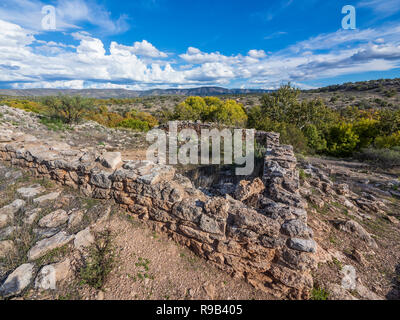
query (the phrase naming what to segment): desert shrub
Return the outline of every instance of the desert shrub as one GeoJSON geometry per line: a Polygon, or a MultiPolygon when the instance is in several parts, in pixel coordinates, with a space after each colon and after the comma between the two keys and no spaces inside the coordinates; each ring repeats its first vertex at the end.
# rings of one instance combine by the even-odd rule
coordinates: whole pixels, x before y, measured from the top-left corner
{"type": "Polygon", "coordinates": [[[327,148],[330,155],[342,157],[350,156],[356,149],[360,141],[358,135],[354,132],[352,124],[346,123],[342,123],[332,127],[329,132],[327,142],[327,148]]]}
{"type": "Polygon", "coordinates": [[[150,129],[158,125],[159,124],[157,119],[153,116],[150,114],[146,112],[138,112],[133,114],[130,116],[134,119],[142,121],[147,123],[150,129]]]}
{"type": "Polygon", "coordinates": [[[78,123],[83,120],[84,116],[89,113],[90,110],[93,110],[94,104],[93,99],[85,98],[78,96],[59,96],[57,97],[47,97],[43,99],[43,103],[48,109],[49,114],[51,117],[59,119],[65,123],[71,124],[72,123],[78,123]]]}
{"type": "Polygon", "coordinates": [[[242,105],[233,100],[222,101],[218,98],[214,97],[208,97],[204,98],[200,97],[189,97],[183,102],[177,105],[174,110],[172,115],[172,119],[177,120],[190,120],[194,121],[199,120],[203,122],[216,122],[227,125],[244,126],[247,121],[247,115],[242,105]]]}
{"type": "Polygon", "coordinates": [[[378,125],[377,126],[378,122],[379,121],[371,119],[365,118],[358,121],[353,124],[353,131],[357,134],[359,138],[359,142],[357,146],[358,149],[364,148],[372,144],[377,136],[379,132],[378,125]]]}
{"type": "Polygon", "coordinates": [[[82,282],[96,289],[101,289],[103,286],[109,274],[112,270],[115,264],[115,260],[116,256],[115,249],[112,243],[112,236],[110,230],[106,230],[95,234],[95,240],[92,246],[90,246],[86,255],[81,257],[80,265],[78,271],[82,282]]]}
{"type": "Polygon", "coordinates": [[[398,146],[400,146],[400,131],[399,131],[387,136],[380,136],[376,138],[374,144],[376,148],[381,149],[389,149],[398,146]]]}
{"type": "MultiPolygon", "coordinates": [[[[233,100],[228,100],[216,107],[216,109],[210,113],[211,118],[210,120],[220,123],[228,125],[239,126],[244,126],[247,121],[247,116],[244,110],[242,105],[237,103],[233,100]]],[[[211,105],[210,107],[211,111],[213,109],[211,105]]]]}
{"type": "Polygon", "coordinates": [[[45,108],[41,103],[33,101],[25,100],[20,100],[17,99],[13,100],[6,100],[1,102],[11,107],[21,109],[28,112],[39,113],[43,112],[45,108]]]}
{"type": "Polygon", "coordinates": [[[141,131],[145,131],[145,132],[150,130],[150,126],[149,126],[148,122],[143,121],[141,120],[129,118],[130,119],[125,119],[118,123],[118,127],[120,127],[134,130],[141,131]]]}
{"type": "Polygon", "coordinates": [[[329,297],[329,292],[322,288],[313,288],[311,292],[311,300],[327,300],[329,297]]]}
{"type": "Polygon", "coordinates": [[[40,123],[47,127],[48,130],[57,131],[64,131],[70,128],[69,126],[59,119],[55,118],[43,117],[40,119],[40,123]]]}
{"type": "Polygon", "coordinates": [[[302,131],[295,126],[290,124],[282,123],[278,123],[275,127],[273,131],[280,133],[280,143],[285,144],[292,145],[295,152],[298,153],[308,153],[309,151],[307,138],[304,135],[302,131]]]}
{"type": "Polygon", "coordinates": [[[95,121],[96,122],[102,125],[109,127],[115,127],[124,119],[120,114],[112,112],[109,112],[107,107],[103,105],[95,109],[90,111],[85,117],[86,119],[95,121]]]}
{"type": "Polygon", "coordinates": [[[400,166],[400,150],[395,148],[389,149],[384,149],[366,148],[355,154],[356,158],[362,161],[366,161],[372,163],[377,166],[385,168],[391,167],[400,166]]]}
{"type": "Polygon", "coordinates": [[[309,125],[304,126],[302,130],[302,131],[308,142],[308,146],[314,151],[319,153],[325,151],[327,147],[327,142],[317,129],[315,125],[311,124],[307,124],[309,125]]]}
{"type": "Polygon", "coordinates": [[[175,107],[173,115],[174,119],[179,120],[197,120],[206,121],[205,117],[210,111],[206,110],[207,106],[203,98],[199,97],[189,97],[183,102],[179,104],[175,107]]]}

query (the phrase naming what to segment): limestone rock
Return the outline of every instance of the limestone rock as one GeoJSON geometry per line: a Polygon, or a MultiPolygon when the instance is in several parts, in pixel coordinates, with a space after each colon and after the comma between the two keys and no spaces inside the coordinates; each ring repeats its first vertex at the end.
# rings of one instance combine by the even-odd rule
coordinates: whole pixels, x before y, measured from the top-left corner
{"type": "Polygon", "coordinates": [[[295,250],[306,252],[315,253],[316,251],[316,244],[314,240],[308,240],[297,238],[290,238],[288,242],[288,247],[295,250]]]}
{"type": "Polygon", "coordinates": [[[30,283],[34,275],[34,264],[27,263],[20,266],[11,273],[7,278],[0,288],[0,296],[9,297],[20,294],[30,283]]]}
{"type": "Polygon", "coordinates": [[[57,289],[56,284],[68,278],[68,276],[72,274],[71,267],[71,262],[69,258],[64,259],[66,260],[53,264],[45,266],[41,269],[37,276],[35,280],[35,288],[45,290],[53,289],[53,290],[57,289]]]}
{"type": "Polygon", "coordinates": [[[262,193],[265,190],[265,186],[261,179],[257,178],[252,181],[252,182],[244,180],[240,181],[235,191],[234,198],[240,201],[243,201],[249,198],[254,195],[262,193]]]}
{"type": "Polygon", "coordinates": [[[89,227],[81,231],[75,235],[74,245],[76,249],[82,249],[88,247],[93,243],[94,243],[95,239],[92,233],[91,232],[89,227]]]}
{"type": "Polygon", "coordinates": [[[83,218],[84,214],[85,213],[81,210],[75,210],[77,211],[73,211],[69,216],[68,223],[68,227],[70,228],[74,228],[78,226],[81,222],[83,218]]]}
{"type": "Polygon", "coordinates": [[[291,237],[312,237],[313,233],[312,229],[307,226],[303,221],[297,219],[295,220],[286,221],[282,226],[282,232],[287,235],[291,237]]]}
{"type": "Polygon", "coordinates": [[[0,241],[0,259],[3,258],[4,258],[13,253],[16,251],[15,245],[14,245],[13,241],[9,240],[3,240],[5,241],[0,241]]]}
{"type": "Polygon", "coordinates": [[[32,225],[39,215],[42,210],[42,208],[35,208],[35,209],[25,212],[25,216],[24,221],[25,224],[32,225]]]}
{"type": "Polygon", "coordinates": [[[25,206],[26,202],[23,200],[18,199],[16,200],[10,204],[0,209],[0,228],[4,227],[8,224],[14,219],[14,215],[25,206]]]}
{"type": "Polygon", "coordinates": [[[336,223],[339,225],[339,229],[346,232],[351,233],[355,235],[360,238],[372,247],[376,248],[378,247],[375,241],[371,236],[358,222],[351,220],[347,221],[340,221],[336,223]]]}
{"type": "Polygon", "coordinates": [[[17,193],[22,197],[25,199],[29,199],[33,198],[42,193],[46,191],[46,189],[40,185],[38,184],[39,185],[34,185],[29,187],[17,189],[17,193]]]}
{"type": "Polygon", "coordinates": [[[59,226],[67,222],[69,218],[67,213],[63,210],[59,209],[47,215],[40,219],[39,223],[38,223],[40,227],[47,228],[54,228],[59,226]]]}
{"type": "Polygon", "coordinates": [[[28,257],[29,261],[35,260],[42,257],[43,256],[48,252],[54,249],[61,247],[65,245],[74,239],[74,235],[68,235],[66,232],[62,231],[57,234],[49,238],[44,239],[36,243],[34,247],[30,249],[28,253],[28,257]]]}
{"type": "Polygon", "coordinates": [[[32,201],[36,204],[41,204],[48,201],[53,201],[57,199],[60,196],[61,192],[54,192],[49,194],[33,199],[35,200],[32,201]]]}
{"type": "Polygon", "coordinates": [[[122,159],[121,154],[120,152],[107,152],[101,156],[100,159],[101,164],[105,167],[114,170],[122,163],[122,159]]]}

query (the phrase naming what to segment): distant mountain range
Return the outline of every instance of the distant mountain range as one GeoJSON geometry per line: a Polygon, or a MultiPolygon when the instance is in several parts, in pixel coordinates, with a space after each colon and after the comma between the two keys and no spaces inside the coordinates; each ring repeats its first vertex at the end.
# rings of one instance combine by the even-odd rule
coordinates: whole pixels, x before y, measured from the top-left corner
{"type": "Polygon", "coordinates": [[[169,96],[173,95],[188,96],[204,96],[227,95],[238,94],[261,93],[266,93],[271,91],[269,90],[253,89],[229,89],[218,87],[198,87],[200,88],[182,89],[154,89],[143,91],[119,89],[38,89],[0,89],[0,95],[27,97],[32,96],[52,96],[61,94],[64,95],[77,95],[94,98],[130,98],[152,96],[169,96]]]}

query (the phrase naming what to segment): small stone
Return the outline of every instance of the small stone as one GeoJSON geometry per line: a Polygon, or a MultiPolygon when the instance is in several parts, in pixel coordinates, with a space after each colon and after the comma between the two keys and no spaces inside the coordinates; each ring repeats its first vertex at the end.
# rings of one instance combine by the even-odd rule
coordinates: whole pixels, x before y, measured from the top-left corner
{"type": "Polygon", "coordinates": [[[110,168],[114,170],[122,163],[122,159],[121,154],[120,152],[106,152],[101,158],[100,160],[102,165],[107,168],[110,168]]]}
{"type": "Polygon", "coordinates": [[[104,300],[104,292],[103,291],[99,291],[97,295],[97,300],[104,300]]]}
{"type": "Polygon", "coordinates": [[[37,204],[41,204],[48,201],[53,201],[57,199],[60,196],[61,192],[54,192],[46,195],[44,195],[33,200],[34,203],[37,204]]]}
{"type": "Polygon", "coordinates": [[[25,199],[29,199],[33,198],[42,193],[45,192],[46,189],[40,185],[32,185],[34,186],[29,186],[31,187],[17,189],[17,193],[25,199]]]}
{"type": "Polygon", "coordinates": [[[45,228],[54,228],[59,226],[67,222],[69,218],[65,210],[59,209],[43,217],[39,222],[39,226],[45,228]]]}
{"type": "Polygon", "coordinates": [[[0,241],[0,258],[4,258],[11,254],[15,253],[16,249],[14,244],[13,241],[9,240],[4,240],[6,241],[0,241]]]}
{"type": "Polygon", "coordinates": [[[74,245],[76,249],[82,249],[90,246],[95,240],[95,239],[93,235],[90,231],[90,229],[89,227],[85,229],[76,234],[74,242],[74,245]]]}
{"type": "Polygon", "coordinates": [[[68,235],[66,232],[62,231],[57,234],[53,236],[50,238],[43,239],[36,243],[34,247],[30,249],[28,253],[28,257],[29,261],[35,260],[42,257],[43,256],[48,252],[52,250],[63,246],[67,244],[74,239],[74,235],[68,235]]]}
{"type": "Polygon", "coordinates": [[[34,223],[34,222],[37,218],[42,210],[42,208],[37,208],[30,211],[25,212],[26,219],[25,217],[24,219],[24,223],[30,225],[34,223]]]}
{"type": "Polygon", "coordinates": [[[346,232],[353,234],[360,238],[372,247],[376,248],[378,247],[376,242],[375,241],[371,236],[358,222],[351,220],[347,221],[339,221],[337,224],[339,225],[339,229],[346,232]]]}
{"type": "Polygon", "coordinates": [[[392,223],[396,225],[400,224],[400,220],[399,220],[393,216],[387,216],[387,219],[392,223]]]}
{"type": "Polygon", "coordinates": [[[4,228],[7,224],[11,223],[14,218],[14,215],[19,211],[24,208],[25,204],[26,204],[24,200],[16,199],[18,200],[16,200],[10,204],[0,209],[0,228],[4,228]]]}
{"type": "Polygon", "coordinates": [[[288,247],[295,250],[300,251],[312,253],[315,253],[316,251],[316,244],[314,240],[308,240],[297,238],[290,238],[288,242],[288,247]]]}
{"type": "Polygon", "coordinates": [[[74,228],[78,226],[81,222],[83,218],[84,214],[85,213],[81,210],[76,210],[78,211],[74,211],[69,215],[68,226],[70,228],[74,228]]]}
{"type": "Polygon", "coordinates": [[[0,288],[0,296],[7,298],[21,293],[30,283],[33,277],[34,264],[28,263],[20,266],[11,273],[7,278],[0,288]]]}
{"type": "Polygon", "coordinates": [[[56,287],[57,283],[62,281],[66,279],[71,273],[71,262],[69,258],[64,260],[64,261],[57,263],[45,266],[41,269],[35,281],[35,288],[44,290],[48,290],[52,289],[53,290],[57,289],[56,287]]]}

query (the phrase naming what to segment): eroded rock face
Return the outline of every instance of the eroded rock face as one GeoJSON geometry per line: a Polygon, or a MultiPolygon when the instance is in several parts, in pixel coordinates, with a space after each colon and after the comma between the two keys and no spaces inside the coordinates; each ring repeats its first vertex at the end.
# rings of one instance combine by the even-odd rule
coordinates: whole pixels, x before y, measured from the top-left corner
{"type": "MultiPolygon", "coordinates": [[[[234,192],[235,199],[227,195],[223,197],[210,196],[195,188],[190,181],[177,173],[173,167],[145,161],[130,161],[122,164],[119,153],[105,153],[99,154],[73,149],[70,145],[37,141],[26,136],[12,133],[11,140],[0,142],[0,160],[9,161],[14,165],[27,169],[35,175],[51,178],[59,184],[79,189],[84,195],[103,200],[113,200],[123,208],[149,222],[156,230],[166,232],[176,241],[190,248],[197,254],[211,261],[224,270],[246,278],[253,284],[280,297],[302,298],[307,297],[312,285],[310,270],[314,266],[313,254],[316,248],[312,231],[307,225],[306,203],[299,192],[299,179],[292,147],[279,145],[279,135],[272,133],[258,133],[257,138],[266,144],[267,149],[263,176],[250,182],[242,181],[234,192]],[[258,206],[251,207],[246,203],[253,203],[254,198],[258,206]]],[[[89,228],[70,236],[66,231],[59,232],[58,228],[65,224],[67,232],[77,232],[74,228],[80,224],[85,213],[57,210],[42,218],[39,223],[40,228],[33,230],[37,235],[46,238],[37,242],[28,252],[29,261],[36,260],[52,250],[73,241],[78,249],[88,246],[94,240],[89,228]]],[[[19,191],[23,197],[34,198],[32,203],[39,204],[59,199],[61,190],[38,197],[39,188],[19,191]]],[[[15,213],[23,208],[23,199],[14,206],[0,209],[0,226],[6,226],[15,213]]],[[[48,269],[37,282],[38,287],[48,287],[48,269]]],[[[27,225],[35,220],[39,213],[30,212],[25,218],[27,225]]]]}

